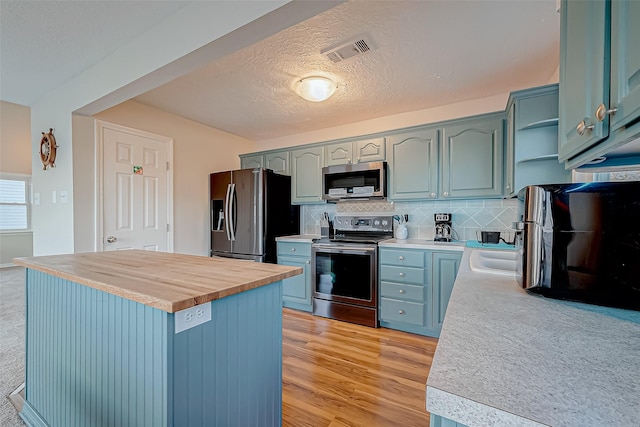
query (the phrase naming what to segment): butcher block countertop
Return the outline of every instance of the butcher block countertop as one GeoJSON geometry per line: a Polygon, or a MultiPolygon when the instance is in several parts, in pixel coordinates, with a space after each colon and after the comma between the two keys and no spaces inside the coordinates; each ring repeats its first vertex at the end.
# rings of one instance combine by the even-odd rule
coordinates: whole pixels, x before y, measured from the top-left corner
{"type": "Polygon", "coordinates": [[[184,309],[262,286],[294,276],[302,274],[302,268],[240,260],[138,250],[115,251],[45,256],[13,259],[15,264],[36,270],[172,313],[184,309]]]}

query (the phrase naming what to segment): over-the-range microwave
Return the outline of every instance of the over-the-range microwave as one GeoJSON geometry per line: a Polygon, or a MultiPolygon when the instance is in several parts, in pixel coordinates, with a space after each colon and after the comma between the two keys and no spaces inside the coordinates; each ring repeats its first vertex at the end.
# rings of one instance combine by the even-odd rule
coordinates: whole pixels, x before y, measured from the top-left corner
{"type": "Polygon", "coordinates": [[[336,201],[346,199],[369,199],[376,198],[378,199],[386,197],[386,171],[387,167],[386,162],[379,161],[377,162],[368,162],[364,163],[329,166],[322,169],[323,200],[336,201]]]}

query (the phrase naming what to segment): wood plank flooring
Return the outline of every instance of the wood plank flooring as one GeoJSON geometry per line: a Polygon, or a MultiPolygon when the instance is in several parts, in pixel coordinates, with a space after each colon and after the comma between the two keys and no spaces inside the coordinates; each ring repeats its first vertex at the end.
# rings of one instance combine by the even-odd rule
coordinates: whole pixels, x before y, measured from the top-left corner
{"type": "Polygon", "coordinates": [[[283,309],[283,426],[337,427],[352,426],[429,426],[429,416],[425,408],[425,396],[426,380],[438,340],[383,328],[371,328],[314,316],[294,310],[283,309]]]}

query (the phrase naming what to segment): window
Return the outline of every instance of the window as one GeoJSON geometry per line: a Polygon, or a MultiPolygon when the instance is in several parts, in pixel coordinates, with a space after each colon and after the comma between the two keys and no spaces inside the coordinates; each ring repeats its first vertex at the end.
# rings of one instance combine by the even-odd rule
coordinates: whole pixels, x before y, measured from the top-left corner
{"type": "Polygon", "coordinates": [[[30,176],[19,174],[2,174],[0,177],[0,231],[9,231],[28,230],[30,227],[30,176]]]}

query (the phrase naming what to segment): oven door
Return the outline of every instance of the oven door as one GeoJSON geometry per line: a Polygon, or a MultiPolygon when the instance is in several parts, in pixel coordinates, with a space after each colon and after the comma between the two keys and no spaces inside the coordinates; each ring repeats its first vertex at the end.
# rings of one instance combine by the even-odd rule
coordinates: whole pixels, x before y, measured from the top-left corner
{"type": "Polygon", "coordinates": [[[319,299],[369,307],[377,308],[377,244],[332,244],[312,244],[312,257],[313,297],[319,299]]]}

